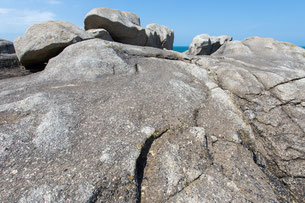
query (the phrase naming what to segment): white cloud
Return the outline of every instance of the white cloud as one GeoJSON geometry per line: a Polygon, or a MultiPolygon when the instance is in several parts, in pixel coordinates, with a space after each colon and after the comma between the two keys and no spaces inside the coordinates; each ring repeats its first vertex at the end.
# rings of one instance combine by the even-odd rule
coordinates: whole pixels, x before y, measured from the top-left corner
{"type": "Polygon", "coordinates": [[[23,9],[0,8],[0,35],[4,33],[24,33],[27,28],[32,25],[35,24],[45,21],[50,20],[54,20],[56,16],[54,13],[47,11],[42,11],[23,9]]]}
{"type": "Polygon", "coordinates": [[[10,9],[4,8],[0,8],[0,15],[3,15],[8,13],[12,10],[10,9]]]}
{"type": "Polygon", "coordinates": [[[58,0],[47,0],[47,3],[55,5],[61,4],[62,2],[58,0]]]}
{"type": "Polygon", "coordinates": [[[23,23],[22,21],[21,24],[30,25],[41,22],[49,20],[54,20],[55,18],[55,14],[51,12],[42,12],[36,11],[24,10],[22,14],[23,23]]]}

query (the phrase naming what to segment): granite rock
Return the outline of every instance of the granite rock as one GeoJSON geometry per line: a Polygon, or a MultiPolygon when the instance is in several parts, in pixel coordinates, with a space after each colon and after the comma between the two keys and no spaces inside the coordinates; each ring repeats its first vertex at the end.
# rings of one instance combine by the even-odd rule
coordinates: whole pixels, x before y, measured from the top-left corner
{"type": "Polygon", "coordinates": [[[187,52],[187,54],[194,55],[210,55],[216,51],[224,44],[229,41],[232,41],[232,37],[226,35],[220,36],[210,36],[207,34],[203,34],[196,36],[193,40],[187,52]]]}
{"type": "Polygon", "coordinates": [[[95,8],[88,13],[85,17],[84,22],[86,30],[94,29],[98,29],[100,28],[105,29],[109,32],[113,39],[115,41],[123,43],[128,44],[143,46],[146,44],[147,39],[145,29],[140,26],[140,18],[136,14],[129,12],[125,11],[121,11],[117,9],[101,8],[95,8]]]}
{"type": "Polygon", "coordinates": [[[20,64],[18,59],[15,53],[15,51],[13,43],[9,41],[0,39],[0,69],[7,68],[12,68],[19,67],[20,64]]]}
{"type": "Polygon", "coordinates": [[[290,44],[256,37],[239,42],[228,42],[211,56],[192,56],[166,50],[129,45],[97,39],[88,40],[69,46],[57,56],[51,59],[44,71],[24,77],[0,80],[0,166],[0,199],[5,202],[215,202],[304,202],[304,158],[305,146],[304,133],[305,129],[304,122],[305,115],[304,106],[305,50],[290,44]]]}
{"type": "Polygon", "coordinates": [[[107,30],[103,29],[91,29],[86,31],[89,33],[95,38],[101,39],[109,41],[113,41],[112,37],[111,36],[107,30]]]}
{"type": "Polygon", "coordinates": [[[47,21],[42,23],[31,26],[26,32],[24,36],[19,37],[14,40],[14,44],[16,51],[16,53],[22,65],[29,69],[45,65],[49,59],[57,55],[65,48],[70,45],[78,42],[84,40],[88,39],[93,38],[91,35],[69,22],[63,21],[47,21]]]}
{"type": "Polygon", "coordinates": [[[174,37],[174,31],[171,29],[165,26],[156,24],[150,24],[146,26],[146,31],[147,39],[146,46],[149,46],[159,48],[164,48],[168,50],[172,50],[173,49],[174,37]]]}

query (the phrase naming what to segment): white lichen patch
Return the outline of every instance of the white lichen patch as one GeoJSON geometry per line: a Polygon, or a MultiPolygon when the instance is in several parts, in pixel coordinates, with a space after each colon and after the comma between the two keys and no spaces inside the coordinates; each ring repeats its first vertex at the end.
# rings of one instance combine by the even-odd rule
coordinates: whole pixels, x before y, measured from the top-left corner
{"type": "Polygon", "coordinates": [[[151,127],[144,127],[141,129],[141,133],[145,134],[147,137],[151,136],[155,131],[155,129],[151,127]]]}
{"type": "Polygon", "coordinates": [[[0,111],[15,110],[21,110],[26,111],[33,110],[35,106],[36,106],[45,102],[47,102],[47,100],[43,93],[38,93],[33,95],[32,95],[22,100],[14,102],[7,104],[0,105],[0,111]]]}
{"type": "Polygon", "coordinates": [[[186,97],[199,96],[197,95],[202,95],[202,91],[191,86],[180,80],[170,80],[169,82],[177,96],[178,96],[182,101],[187,102],[190,100],[186,97]]]}
{"type": "Polygon", "coordinates": [[[7,150],[5,149],[8,149],[11,145],[13,141],[13,137],[12,135],[8,135],[6,134],[0,133],[0,158],[5,157],[3,156],[7,155],[7,150]]]}
{"type": "Polygon", "coordinates": [[[57,150],[61,150],[67,148],[71,145],[69,141],[69,121],[63,118],[62,114],[66,112],[66,114],[70,112],[69,106],[65,106],[60,108],[56,106],[55,106],[49,110],[46,114],[42,116],[41,122],[37,128],[36,131],[36,136],[33,140],[33,142],[39,149],[48,153],[53,153],[57,151],[57,150]]]}
{"type": "Polygon", "coordinates": [[[190,133],[191,133],[196,136],[196,138],[202,139],[205,135],[205,129],[201,127],[191,127],[190,129],[190,133]]]}

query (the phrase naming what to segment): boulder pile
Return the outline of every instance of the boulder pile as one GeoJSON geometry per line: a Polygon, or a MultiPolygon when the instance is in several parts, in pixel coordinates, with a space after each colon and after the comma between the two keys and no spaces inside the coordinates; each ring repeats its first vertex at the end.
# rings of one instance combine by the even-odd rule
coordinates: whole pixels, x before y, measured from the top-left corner
{"type": "Polygon", "coordinates": [[[29,69],[38,69],[42,70],[46,65],[50,59],[56,56],[63,51],[63,49],[72,44],[85,40],[97,38],[109,41],[114,41],[127,44],[142,46],[149,46],[164,49],[172,50],[174,41],[174,31],[166,27],[155,24],[148,25],[146,29],[141,27],[140,23],[140,19],[137,15],[130,12],[106,8],[95,8],[88,13],[85,17],[84,23],[85,31],[66,21],[49,21],[31,26],[26,32],[24,36],[15,39],[14,43],[17,55],[22,65],[29,69]]]}

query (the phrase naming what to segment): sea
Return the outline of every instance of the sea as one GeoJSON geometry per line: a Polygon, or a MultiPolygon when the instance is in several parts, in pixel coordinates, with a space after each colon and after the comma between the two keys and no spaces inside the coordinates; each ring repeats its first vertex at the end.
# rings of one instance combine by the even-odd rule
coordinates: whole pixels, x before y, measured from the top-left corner
{"type": "Polygon", "coordinates": [[[187,46],[174,46],[173,49],[174,51],[181,52],[181,53],[187,51],[189,47],[187,46]]]}
{"type": "MultiPolygon", "coordinates": [[[[189,47],[187,46],[174,46],[173,49],[174,51],[181,52],[181,53],[187,51],[189,47]]],[[[305,46],[301,46],[301,47],[305,49],[305,46]]]]}

